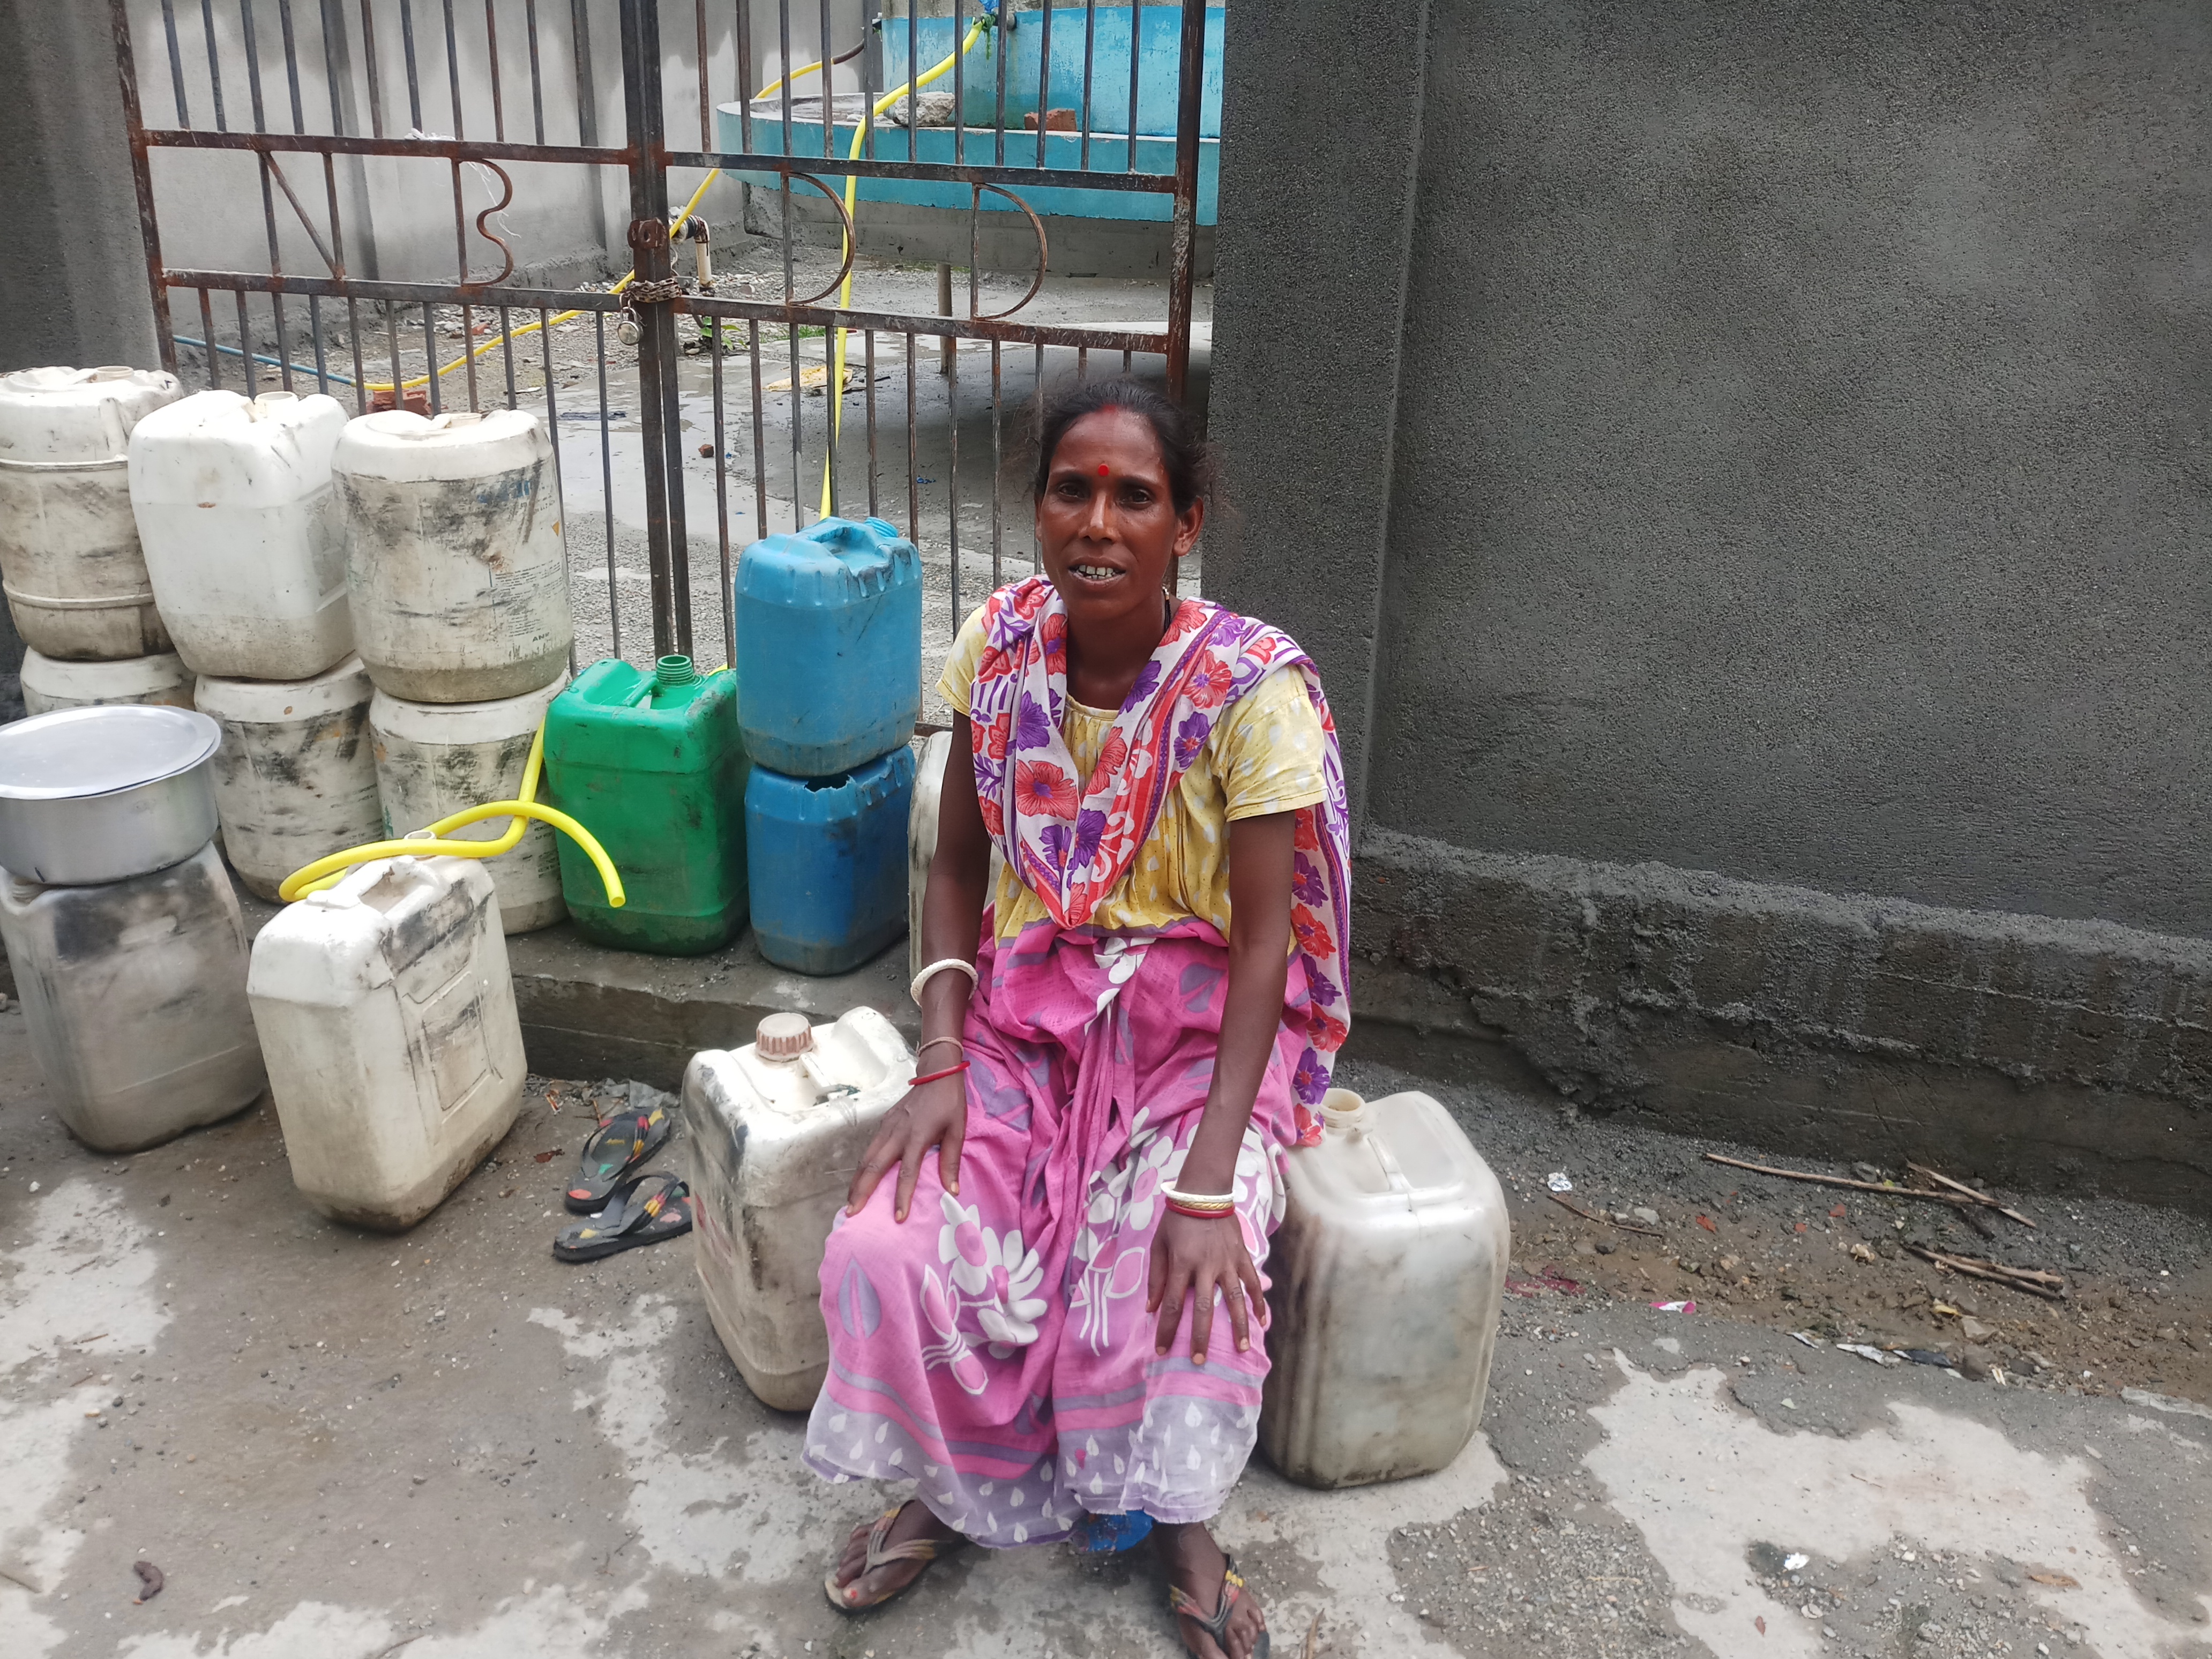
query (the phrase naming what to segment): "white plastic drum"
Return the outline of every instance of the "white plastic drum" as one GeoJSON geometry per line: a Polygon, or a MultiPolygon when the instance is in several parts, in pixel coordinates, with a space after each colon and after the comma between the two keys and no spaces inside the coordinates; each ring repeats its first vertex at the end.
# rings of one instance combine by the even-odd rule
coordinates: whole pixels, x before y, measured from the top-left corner
{"type": "Polygon", "coordinates": [[[514,1124],[526,1075],[520,1027],[489,878],[474,860],[404,858],[361,865],[335,886],[289,907],[265,926],[254,944],[248,983],[288,1157],[298,1189],[324,1214],[354,1224],[395,1231],[414,1225],[457,1187],[514,1124]]]}
{"type": "Polygon", "coordinates": [[[294,683],[202,678],[197,682],[197,707],[216,720],[223,735],[214,768],[214,787],[226,854],[244,885],[264,899],[276,901],[279,884],[289,873],[326,854],[382,838],[383,824],[374,746],[368,723],[374,688],[358,659],[351,656],[324,674],[294,683]]]}
{"type": "Polygon", "coordinates": [[[155,607],[129,496],[126,457],[131,433],[140,420],[182,394],[179,380],[165,373],[112,366],[94,368],[40,368],[0,376],[0,579],[18,632],[27,646],[50,657],[76,660],[131,659],[167,652],[171,641],[155,607]]]}
{"type": "Polygon", "coordinates": [[[343,553],[329,464],[348,416],[332,397],[270,391],[253,398],[219,389],[197,393],[148,416],[131,434],[128,468],[134,514],[156,603],[178,652],[197,674],[294,682],[321,674],[346,659],[352,648],[343,553]]]}
{"type": "Polygon", "coordinates": [[[1447,1468],[1477,1431],[1486,1389],[1510,1247],[1510,1221],[1498,1182],[1449,1115],[1433,1097],[1410,1091],[1368,1103],[1347,1090],[1330,1090],[1323,1099],[1324,1131],[1319,1146],[1291,1150],[1285,1159],[1288,1209],[1271,1245],[1268,1348],[1273,1367],[1264,1386],[1259,1442],[1273,1466],[1299,1483],[1327,1489],[1407,1478],[1447,1468]]]}
{"type": "MultiPolygon", "coordinates": [[[[410,702],[376,691],[369,715],[386,835],[403,836],[466,807],[518,798],[532,742],[552,701],[568,682],[564,672],[552,684],[526,696],[484,702],[440,704],[410,702]]],[[[566,918],[554,829],[534,822],[513,849],[486,862],[495,884],[503,929],[508,935],[536,931],[566,918]]],[[[452,838],[493,840],[505,833],[510,820],[500,818],[462,828],[452,838]]]]}
{"type": "Polygon", "coordinates": [[[356,647],[380,692],[422,703],[470,703],[517,696],[546,686],[565,666],[574,636],[552,450],[536,413],[511,410],[451,412],[429,419],[402,410],[370,414],[350,422],[332,458],[341,507],[356,647]]]}
{"type": "Polygon", "coordinates": [[[0,872],[0,930],[23,1002],[28,1036],[57,1115],[73,1135],[97,1150],[120,1153],[153,1146],[249,1106],[264,1087],[263,1061],[246,998],[246,952],[240,907],[211,842],[195,856],[146,874],[92,886],[45,886],[0,872]]]}
{"type": "Polygon", "coordinates": [[[855,1167],[883,1115],[907,1092],[914,1060],[903,1040],[883,1013],[863,1006],[818,1027],[797,1012],[773,1013],[760,1023],[756,1044],[696,1054],[685,1072],[679,1110],[692,1149],[696,1261],[711,1321],[750,1389],[764,1403],[781,1411],[805,1410],[820,1390],[830,1358],[818,1281],[826,1242],[855,1167]]]}
{"type": "Polygon", "coordinates": [[[193,676],[179,657],[173,653],[115,661],[71,661],[51,658],[27,648],[21,672],[21,689],[27,714],[34,715],[59,709],[118,704],[137,704],[193,707],[193,676]]]}

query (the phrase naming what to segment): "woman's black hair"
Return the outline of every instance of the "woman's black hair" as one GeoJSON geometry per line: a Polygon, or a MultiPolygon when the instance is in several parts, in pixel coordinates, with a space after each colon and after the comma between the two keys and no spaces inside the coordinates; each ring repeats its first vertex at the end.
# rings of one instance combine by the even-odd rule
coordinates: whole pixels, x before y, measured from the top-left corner
{"type": "Polygon", "coordinates": [[[1042,500],[1057,448],[1068,428],[1082,417],[1108,410],[1123,410],[1143,419],[1152,431],[1159,448],[1174,506],[1179,514],[1207,494],[1213,483],[1212,454],[1182,408],[1160,391],[1129,378],[1074,381],[1047,394],[1040,400],[1036,433],[1035,497],[1042,500]]]}

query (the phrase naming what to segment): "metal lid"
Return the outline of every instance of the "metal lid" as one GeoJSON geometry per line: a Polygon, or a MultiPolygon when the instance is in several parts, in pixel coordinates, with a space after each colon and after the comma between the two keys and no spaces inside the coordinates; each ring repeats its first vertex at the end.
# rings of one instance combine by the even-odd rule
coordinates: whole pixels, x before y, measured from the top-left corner
{"type": "Polygon", "coordinates": [[[83,798],[108,794],[185,773],[209,760],[220,746],[221,727],[215,720],[198,711],[163,706],[114,705],[55,711],[0,727],[0,799],[33,800],[83,798]]]}
{"type": "Polygon", "coordinates": [[[756,1045],[758,1054],[764,1059],[781,1061],[794,1060],[813,1047],[812,1028],[804,1014],[793,1012],[781,1012],[763,1018],[757,1029],[756,1045]]]}

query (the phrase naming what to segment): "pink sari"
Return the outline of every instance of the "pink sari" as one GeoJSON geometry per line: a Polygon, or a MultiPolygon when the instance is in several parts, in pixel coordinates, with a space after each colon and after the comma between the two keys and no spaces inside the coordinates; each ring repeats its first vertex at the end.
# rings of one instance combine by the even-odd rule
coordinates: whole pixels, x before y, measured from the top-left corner
{"type": "Polygon", "coordinates": [[[1197,918],[1139,935],[1089,926],[1090,909],[1124,874],[1218,709],[1273,671],[1303,672],[1329,733],[1327,802],[1300,814],[1297,933],[1280,1030],[1240,1152],[1234,1192],[1245,1244],[1263,1273],[1269,1235],[1282,1214],[1281,1149],[1305,1137],[1343,1033],[1346,817],[1332,728],[1309,662],[1284,635],[1199,601],[1186,601],[1079,796],[1057,730],[1065,689],[1064,620],[1050,586],[1033,578],[994,594],[987,616],[992,646],[972,691],[977,780],[988,826],[1054,916],[1000,944],[986,913],[966,1030],[969,1110],[958,1199],[944,1191],[934,1156],[925,1158],[908,1221],[892,1220],[892,1180],[831,1235],[821,1277],[831,1369],[808,1426],[805,1461],[827,1479],[909,1479],[938,1517],[981,1543],[1003,1547],[1061,1539],[1085,1512],[1192,1522],[1216,1514],[1250,1455],[1267,1364],[1263,1341],[1239,1356],[1218,1297],[1206,1364],[1190,1360],[1188,1307],[1169,1357],[1157,1357],[1146,1302],[1151,1243],[1207,1097],[1226,991],[1227,942],[1197,918]]]}

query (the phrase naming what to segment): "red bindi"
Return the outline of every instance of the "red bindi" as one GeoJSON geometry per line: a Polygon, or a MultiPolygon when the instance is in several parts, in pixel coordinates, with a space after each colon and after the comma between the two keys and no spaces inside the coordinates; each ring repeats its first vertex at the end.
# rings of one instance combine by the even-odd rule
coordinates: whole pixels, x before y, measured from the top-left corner
{"type": "Polygon", "coordinates": [[[1102,464],[1097,468],[1098,477],[1104,477],[1109,476],[1109,468],[1106,464],[1102,464]]]}

